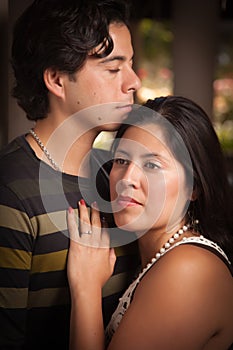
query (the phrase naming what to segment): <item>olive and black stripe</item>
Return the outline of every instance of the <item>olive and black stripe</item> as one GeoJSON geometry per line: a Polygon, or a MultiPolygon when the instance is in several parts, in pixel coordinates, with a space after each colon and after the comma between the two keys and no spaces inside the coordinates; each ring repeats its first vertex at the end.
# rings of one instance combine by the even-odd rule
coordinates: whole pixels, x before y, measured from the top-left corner
{"type": "MultiPolygon", "coordinates": [[[[83,194],[92,201],[91,181],[87,179],[65,174],[60,174],[38,159],[28,144],[24,136],[20,136],[11,142],[0,154],[0,322],[1,326],[0,337],[0,350],[11,346],[11,349],[68,349],[70,298],[66,270],[66,265],[69,242],[67,235],[66,212],[69,204],[75,208],[78,200],[82,198],[83,194]]],[[[118,302],[119,297],[128,285],[134,274],[138,261],[137,251],[133,243],[116,249],[118,258],[113,276],[103,288],[103,307],[105,324],[107,323],[118,302]]]]}

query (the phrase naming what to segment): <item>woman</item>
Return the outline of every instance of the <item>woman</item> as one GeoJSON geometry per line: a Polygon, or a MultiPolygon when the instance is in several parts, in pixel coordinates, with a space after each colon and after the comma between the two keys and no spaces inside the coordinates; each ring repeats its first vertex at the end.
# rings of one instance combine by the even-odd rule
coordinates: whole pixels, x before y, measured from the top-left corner
{"type": "Polygon", "coordinates": [[[78,230],[73,209],[69,209],[68,222],[71,237],[78,241],[71,240],[68,262],[68,277],[70,282],[72,303],[71,324],[71,349],[117,349],[202,350],[224,350],[229,348],[233,341],[233,283],[231,265],[233,254],[232,222],[227,178],[224,169],[224,161],[218,140],[210,121],[203,110],[187,98],[170,96],[148,101],[144,106],[131,113],[118,132],[113,147],[113,164],[110,174],[110,193],[114,219],[117,226],[125,230],[135,232],[138,239],[142,268],[138,275],[123,296],[106,330],[107,343],[105,344],[101,305],[101,289],[113,271],[115,257],[113,248],[107,249],[108,237],[105,229],[101,229],[101,223],[97,205],[93,204],[92,212],[90,220],[84,200],[79,201],[80,225],[78,230]]]}

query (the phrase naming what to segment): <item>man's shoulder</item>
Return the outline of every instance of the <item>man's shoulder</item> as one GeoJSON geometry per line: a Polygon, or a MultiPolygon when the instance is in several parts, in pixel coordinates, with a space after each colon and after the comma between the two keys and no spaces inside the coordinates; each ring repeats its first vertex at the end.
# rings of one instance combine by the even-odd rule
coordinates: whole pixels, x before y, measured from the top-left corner
{"type": "Polygon", "coordinates": [[[4,178],[9,180],[10,177],[18,176],[24,169],[30,167],[30,153],[29,148],[27,151],[27,144],[25,140],[24,136],[19,136],[13,140],[0,151],[0,174],[1,182],[4,178]]]}
{"type": "Polygon", "coordinates": [[[0,152],[0,161],[3,162],[7,161],[9,157],[10,158],[13,157],[17,157],[17,152],[21,150],[23,146],[23,136],[18,136],[5,146],[3,148],[0,152]]]}

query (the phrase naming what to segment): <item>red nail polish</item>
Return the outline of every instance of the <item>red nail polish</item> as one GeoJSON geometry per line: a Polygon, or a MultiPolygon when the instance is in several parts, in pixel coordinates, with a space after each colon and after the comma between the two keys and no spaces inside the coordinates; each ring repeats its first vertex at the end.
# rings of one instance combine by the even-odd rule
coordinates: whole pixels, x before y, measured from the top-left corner
{"type": "Polygon", "coordinates": [[[81,205],[85,205],[85,203],[84,199],[81,199],[80,202],[81,205]]]}

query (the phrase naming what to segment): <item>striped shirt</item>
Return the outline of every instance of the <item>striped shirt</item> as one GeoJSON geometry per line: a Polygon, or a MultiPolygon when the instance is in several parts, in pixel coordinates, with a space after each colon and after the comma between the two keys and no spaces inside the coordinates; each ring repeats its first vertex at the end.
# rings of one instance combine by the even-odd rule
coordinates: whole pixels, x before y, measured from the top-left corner
{"type": "MultiPolygon", "coordinates": [[[[37,158],[23,135],[11,142],[0,154],[0,322],[1,326],[0,335],[0,349],[28,349],[32,350],[41,349],[68,349],[70,306],[70,298],[66,270],[67,253],[69,245],[69,241],[66,222],[66,213],[68,206],[77,207],[77,201],[84,197],[89,204],[94,200],[91,182],[88,178],[82,178],[58,172],[37,158]]],[[[118,302],[119,297],[128,285],[139,261],[134,243],[117,248],[117,261],[113,275],[103,289],[103,308],[105,325],[107,323],[118,302]]]]}

